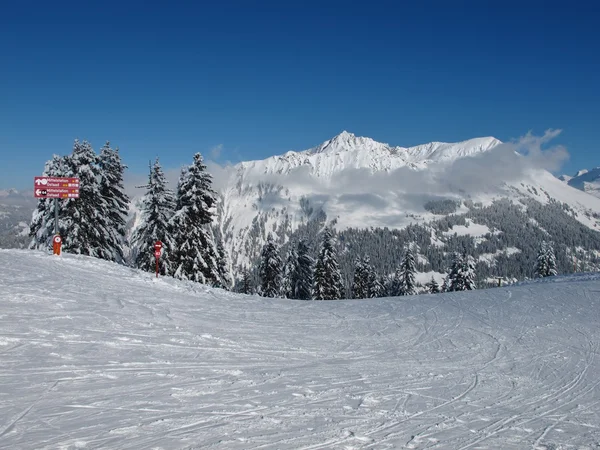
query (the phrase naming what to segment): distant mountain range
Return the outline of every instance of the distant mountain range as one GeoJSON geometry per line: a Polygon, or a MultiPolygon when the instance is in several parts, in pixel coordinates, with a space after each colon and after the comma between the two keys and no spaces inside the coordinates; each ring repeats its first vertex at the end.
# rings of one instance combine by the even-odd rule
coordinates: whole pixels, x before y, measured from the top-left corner
{"type": "Polygon", "coordinates": [[[33,196],[33,191],[19,191],[15,189],[10,189],[6,190],[0,190],[0,247],[5,248],[21,248],[27,244],[29,240],[28,236],[29,228],[29,223],[31,219],[33,210],[36,208],[37,202],[33,196]]]}
{"type": "Polygon", "coordinates": [[[600,166],[590,170],[579,170],[574,176],[562,175],[560,179],[575,188],[583,191],[600,198],[600,166]]]}

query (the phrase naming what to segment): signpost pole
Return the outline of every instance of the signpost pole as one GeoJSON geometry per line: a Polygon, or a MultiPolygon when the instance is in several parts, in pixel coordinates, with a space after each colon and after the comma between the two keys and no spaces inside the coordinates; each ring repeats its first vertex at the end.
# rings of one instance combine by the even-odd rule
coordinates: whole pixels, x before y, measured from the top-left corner
{"type": "Polygon", "coordinates": [[[59,223],[58,225],[59,211],[58,198],[55,198],[54,201],[55,222],[55,234],[59,234],[59,223]]]}
{"type": "Polygon", "coordinates": [[[159,271],[159,259],[161,255],[162,243],[159,239],[154,245],[154,253],[156,264],[156,276],[158,279],[159,271]]]}

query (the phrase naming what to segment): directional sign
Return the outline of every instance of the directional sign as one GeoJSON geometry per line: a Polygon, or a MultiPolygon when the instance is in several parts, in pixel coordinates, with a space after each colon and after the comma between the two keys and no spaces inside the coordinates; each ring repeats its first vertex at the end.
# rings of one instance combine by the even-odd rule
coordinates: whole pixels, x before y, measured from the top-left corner
{"type": "Polygon", "coordinates": [[[58,199],[79,198],[79,188],[80,186],[78,178],[38,177],[34,177],[34,198],[54,198],[58,199]]]}
{"type": "Polygon", "coordinates": [[[43,188],[79,188],[79,178],[71,178],[43,177],[34,177],[34,187],[43,188]]]}
{"type": "Polygon", "coordinates": [[[69,198],[79,198],[79,189],[52,188],[38,189],[40,188],[34,190],[34,198],[56,198],[60,199],[69,198]]]}

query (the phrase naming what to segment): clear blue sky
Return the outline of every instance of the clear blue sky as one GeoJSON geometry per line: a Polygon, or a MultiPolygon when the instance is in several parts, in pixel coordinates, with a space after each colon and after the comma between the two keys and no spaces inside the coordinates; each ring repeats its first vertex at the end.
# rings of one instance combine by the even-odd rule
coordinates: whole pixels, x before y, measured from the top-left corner
{"type": "Polygon", "coordinates": [[[600,129],[600,12],[595,2],[572,1],[553,6],[550,2],[483,1],[397,2],[362,1],[352,6],[340,1],[252,2],[148,2],[122,1],[5,2],[0,13],[0,187],[27,187],[53,153],[70,154],[74,138],[87,139],[98,150],[106,139],[119,148],[131,171],[145,173],[148,159],[159,155],[167,168],[191,162],[193,152],[200,151],[209,156],[212,148],[222,144],[219,162],[262,158],[290,150],[308,149],[344,130],[395,145],[409,146],[432,141],[455,141],[490,135],[506,140],[556,127],[565,130],[556,142],[566,145],[572,156],[563,171],[600,165],[597,134],[600,129]]]}

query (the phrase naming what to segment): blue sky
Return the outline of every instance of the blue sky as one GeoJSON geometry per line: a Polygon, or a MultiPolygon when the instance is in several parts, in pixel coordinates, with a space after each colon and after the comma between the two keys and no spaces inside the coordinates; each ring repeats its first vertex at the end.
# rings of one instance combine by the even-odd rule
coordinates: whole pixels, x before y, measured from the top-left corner
{"type": "Polygon", "coordinates": [[[541,135],[549,127],[564,130],[555,143],[565,145],[572,156],[562,170],[566,172],[600,165],[596,134],[600,123],[600,35],[598,7],[591,2],[497,2],[468,1],[446,2],[358,2],[353,7],[341,1],[265,2],[219,2],[219,7],[203,2],[127,2],[13,2],[3,5],[0,17],[0,187],[27,187],[53,153],[70,154],[74,138],[87,139],[98,150],[106,140],[119,147],[132,172],[145,173],[148,159],[159,156],[167,168],[189,163],[196,150],[216,157],[219,162],[247,160],[312,147],[344,130],[395,145],[409,146],[432,141],[455,141],[490,135],[506,141],[531,132],[541,135]]]}

